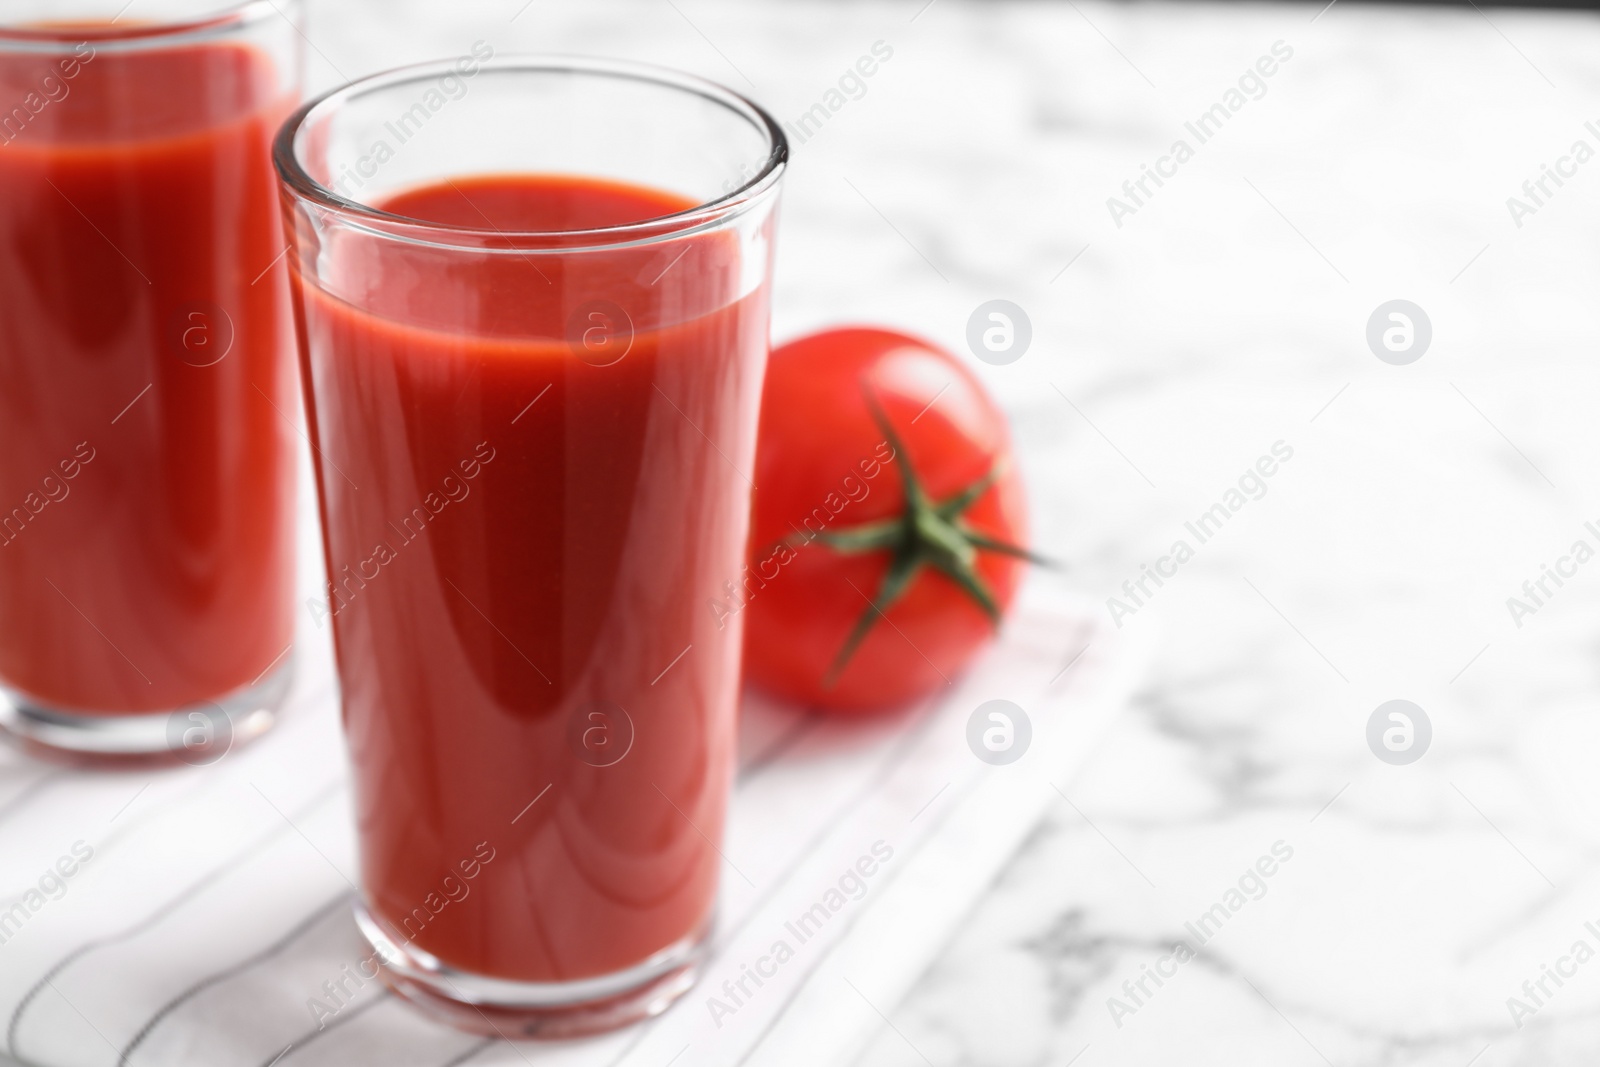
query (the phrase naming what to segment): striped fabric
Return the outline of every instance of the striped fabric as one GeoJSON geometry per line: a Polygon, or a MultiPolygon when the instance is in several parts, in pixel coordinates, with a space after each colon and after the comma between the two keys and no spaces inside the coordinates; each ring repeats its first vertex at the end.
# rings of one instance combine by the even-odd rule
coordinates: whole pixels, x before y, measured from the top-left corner
{"type": "Polygon", "coordinates": [[[0,1052],[41,1067],[248,1067],[513,1065],[765,1065],[833,1063],[865,1044],[1077,768],[1129,691],[1140,654],[1088,607],[1034,586],[980,666],[935,699],[901,717],[853,723],[803,715],[751,695],[744,710],[739,777],[724,849],[727,858],[713,956],[698,987],[661,1018],[603,1038],[571,1043],[513,1043],[464,1035],[425,1020],[355,968],[368,953],[349,914],[356,867],[349,787],[330,658],[322,642],[303,642],[294,694],[276,732],[209,767],[92,773],[61,769],[0,748],[0,1052]],[[999,697],[1018,703],[1033,722],[1031,749],[1015,764],[990,767],[967,747],[967,721],[978,704],[999,697]]]}

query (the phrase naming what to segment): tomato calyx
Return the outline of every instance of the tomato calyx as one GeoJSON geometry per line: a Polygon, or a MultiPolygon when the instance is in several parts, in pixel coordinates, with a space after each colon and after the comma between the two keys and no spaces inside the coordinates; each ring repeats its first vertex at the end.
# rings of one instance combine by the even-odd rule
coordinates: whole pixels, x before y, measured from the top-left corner
{"type": "Polygon", "coordinates": [[[890,567],[876,593],[858,619],[822,681],[823,688],[831,687],[875,624],[904,595],[924,567],[931,567],[950,578],[998,625],[1001,612],[990,587],[977,570],[978,551],[990,551],[1049,566],[1050,561],[972,527],[961,517],[992,487],[1004,471],[1004,459],[997,460],[985,475],[943,500],[934,500],[926,491],[895,428],[869,390],[865,398],[872,415],[895,454],[905,502],[900,515],[835,531],[806,532],[802,543],[819,542],[840,554],[891,553],[890,567]]]}

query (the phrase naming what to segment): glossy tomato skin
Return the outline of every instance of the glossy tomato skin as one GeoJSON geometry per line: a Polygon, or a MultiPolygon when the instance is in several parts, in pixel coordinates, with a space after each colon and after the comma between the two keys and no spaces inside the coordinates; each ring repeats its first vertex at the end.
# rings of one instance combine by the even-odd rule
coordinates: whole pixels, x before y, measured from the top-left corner
{"type": "MultiPolygon", "coordinates": [[[[921,339],[880,329],[846,328],[810,335],[773,350],[764,391],[755,476],[750,565],[739,601],[746,616],[745,669],[748,680],[772,693],[819,709],[854,712],[895,708],[951,683],[996,629],[984,611],[949,577],[925,566],[904,595],[879,619],[832,686],[822,683],[859,616],[876,596],[889,567],[888,552],[844,555],[819,541],[793,547],[783,543],[799,531],[840,530],[901,515],[905,501],[900,471],[908,458],[928,495],[942,501],[982,478],[997,460],[1005,461],[1001,477],[963,516],[969,526],[1010,544],[1026,546],[1026,503],[1005,417],[970,370],[953,355],[921,339]],[[909,455],[896,455],[869,409],[864,390],[870,388],[909,455]]],[[[1016,558],[980,549],[977,569],[1003,610],[1011,603],[1026,564],[1016,558]]]]}

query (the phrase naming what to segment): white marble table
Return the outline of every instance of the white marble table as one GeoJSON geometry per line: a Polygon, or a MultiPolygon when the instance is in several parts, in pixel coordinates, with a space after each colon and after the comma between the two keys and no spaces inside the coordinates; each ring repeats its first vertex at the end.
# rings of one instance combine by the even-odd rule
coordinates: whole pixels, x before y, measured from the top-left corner
{"type": "Polygon", "coordinates": [[[864,1064],[1308,1064],[1504,1065],[1590,1062],[1600,1043],[1600,961],[1581,966],[1517,1027],[1506,1001],[1568,953],[1600,911],[1600,563],[1581,568],[1517,626],[1505,602],[1566,553],[1600,514],[1598,161],[1580,167],[1517,224],[1505,201],[1568,153],[1600,110],[1600,23],[1585,15],[1363,6],[1183,5],[1080,3],[739,3],[702,0],[522,1],[346,0],[316,6],[317,81],[491,41],[499,48],[602,52],[682,66],[741,87],[793,122],[880,40],[894,56],[797,151],[784,207],[775,324],[778,338],[846,319],[899,324],[958,346],[975,305],[1002,296],[1030,313],[1035,341],[1023,360],[984,371],[1011,411],[1036,502],[1038,543],[1071,563],[1067,582],[1103,598],[1186,537],[1196,552],[1124,625],[1161,628],[1159,665],[1086,779],[1050,817],[912,995],[893,1010],[864,1064]],[[1416,701],[1434,725],[1431,750],[1409,767],[1381,763],[1364,741],[1368,715],[1394,697],[1416,701]],[[1407,367],[1380,362],[1364,339],[1369,315],[1394,297],[1422,306],[1434,327],[1430,350],[1407,367]],[[1184,530],[1279,440],[1294,456],[1203,546],[1184,530]],[[1201,948],[1185,930],[1280,840],[1294,855],[1201,948]],[[1186,130],[1280,42],[1292,55],[1203,144],[1186,130]],[[1201,953],[1136,1001],[1123,992],[1183,937],[1201,953]],[[1106,200],[1156,164],[1174,174],[1116,224],[1106,200]],[[1161,161],[1181,137],[1195,152],[1182,165],[1161,161]]]}
{"type": "Polygon", "coordinates": [[[1163,634],[1156,669],[1086,778],[1060,803],[907,1000],[891,1009],[863,1065],[1389,1064],[1492,1067],[1590,1062],[1600,1044],[1600,963],[1571,959],[1575,941],[1599,947],[1600,835],[1600,564],[1559,563],[1600,515],[1597,200],[1600,160],[1578,166],[1516,222],[1505,201],[1584,141],[1600,150],[1600,23],[1584,15],[1362,6],[1184,5],[1076,3],[739,3],[723,0],[501,0],[324,0],[313,5],[314,86],[491,41],[498,50],[600,52],[687,67],[744,89],[792,122],[880,40],[893,57],[797,151],[784,209],[774,330],[779,338],[840,320],[893,323],[960,346],[971,310],[997,296],[1026,308],[1035,339],[1018,363],[981,369],[1011,411],[1036,505],[1037,543],[1071,564],[1062,581],[1104,599],[1185,540],[1195,552],[1122,621],[1163,634]],[[1415,302],[1432,321],[1431,347],[1412,365],[1381,363],[1364,336],[1373,309],[1396,297],[1415,302]],[[1434,738],[1420,762],[1393,767],[1367,748],[1368,715],[1395,697],[1425,708],[1434,738]],[[1203,543],[1187,530],[1278,442],[1293,455],[1203,543]],[[1203,144],[1187,129],[1279,43],[1279,60],[1203,144]],[[1574,572],[1519,620],[1506,607],[1549,564],[1574,572]],[[1532,1002],[1544,964],[1573,972],[1532,1002]],[[1143,163],[1171,175],[1131,199],[1143,163]],[[1179,939],[1200,952],[1179,966],[1169,955],[1179,939]],[[1205,944],[1184,926],[1210,912],[1205,944]],[[1182,138],[1193,158],[1163,162],[1182,138]]]}

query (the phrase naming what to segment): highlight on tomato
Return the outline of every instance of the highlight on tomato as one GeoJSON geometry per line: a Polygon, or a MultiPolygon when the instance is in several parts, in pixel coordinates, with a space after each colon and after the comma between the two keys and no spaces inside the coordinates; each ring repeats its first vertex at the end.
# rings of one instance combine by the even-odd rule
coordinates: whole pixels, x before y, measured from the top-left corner
{"type": "Polygon", "coordinates": [[[925,340],[881,329],[844,327],[806,336],[773,350],[764,391],[757,454],[749,568],[722,612],[746,612],[746,679],[776,695],[820,709],[857,712],[897,707],[950,683],[992,636],[1017,591],[1027,561],[1043,562],[1026,550],[1026,504],[1005,417],[976,377],[957,357],[925,340]]]}

